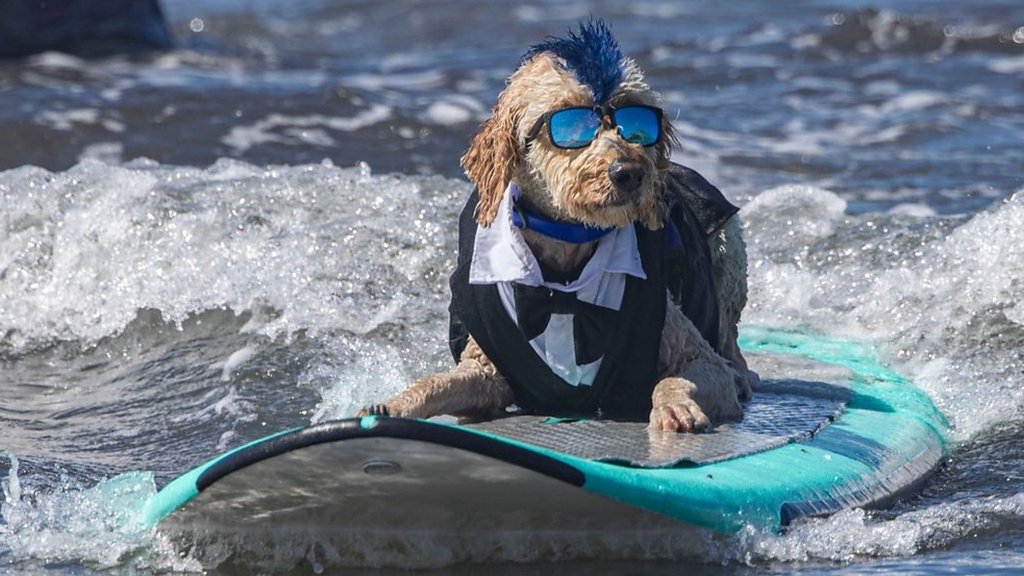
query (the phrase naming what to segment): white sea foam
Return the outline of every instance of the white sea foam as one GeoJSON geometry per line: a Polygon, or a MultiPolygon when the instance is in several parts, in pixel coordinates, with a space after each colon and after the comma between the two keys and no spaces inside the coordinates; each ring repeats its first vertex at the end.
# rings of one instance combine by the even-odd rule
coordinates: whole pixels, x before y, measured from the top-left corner
{"type": "Polygon", "coordinates": [[[746,68],[766,68],[773,69],[778,67],[779,62],[777,57],[769,54],[736,53],[727,55],[725,59],[727,64],[731,67],[739,69],[746,68]]]}
{"type": "Polygon", "coordinates": [[[1014,57],[993,58],[987,62],[987,67],[994,72],[1005,74],[1019,74],[1024,73],[1024,56],[1012,56],[1014,57]]]}
{"type": "Polygon", "coordinates": [[[222,142],[234,150],[236,154],[240,154],[257,145],[269,143],[295,144],[300,143],[314,144],[328,147],[336,142],[325,130],[345,133],[359,130],[387,120],[392,116],[392,108],[382,105],[375,105],[350,117],[342,117],[319,115],[294,116],[276,113],[270,115],[252,124],[232,127],[227,135],[221,138],[222,142]]]}
{"type": "MultiPolygon", "coordinates": [[[[45,493],[8,494],[0,509],[5,522],[0,524],[0,551],[6,551],[18,557],[85,560],[101,567],[115,567],[125,554],[133,551],[151,539],[151,531],[141,524],[139,514],[145,502],[156,493],[152,473],[132,473],[102,481],[90,488],[67,486],[45,493]]],[[[4,486],[17,484],[18,468],[13,466],[4,486]]]]}
{"type": "Polygon", "coordinates": [[[1018,279],[1024,275],[1024,202],[1019,194],[947,233],[933,232],[928,226],[943,226],[925,213],[926,226],[910,227],[899,221],[920,216],[844,216],[842,201],[827,191],[804,188],[783,188],[766,192],[746,206],[751,260],[751,297],[745,320],[754,323],[798,325],[840,336],[876,341],[892,363],[930,393],[956,426],[957,438],[968,438],[995,423],[1019,416],[1024,393],[1011,383],[1019,364],[1015,351],[1024,335],[1019,303],[1024,299],[1024,288],[1018,279]]]}
{"type": "Polygon", "coordinates": [[[422,116],[422,120],[427,123],[441,125],[454,125],[482,119],[486,112],[484,107],[477,99],[467,96],[454,95],[431,102],[422,116]]]}
{"type": "Polygon", "coordinates": [[[744,215],[751,214],[747,217],[748,243],[764,249],[754,253],[779,252],[789,254],[793,247],[805,246],[832,235],[845,218],[846,202],[838,196],[823,189],[801,185],[789,185],[768,190],[757,196],[744,207],[744,215]],[[771,218],[761,218],[760,214],[766,210],[771,212],[771,218]]]}
{"type": "Polygon", "coordinates": [[[254,346],[245,346],[231,354],[221,367],[221,380],[226,382],[230,381],[233,374],[239,367],[250,359],[256,354],[257,350],[254,346]]]}
{"type": "Polygon", "coordinates": [[[30,57],[26,62],[27,65],[33,67],[59,69],[65,69],[79,71],[88,69],[88,63],[84,60],[73,55],[62,52],[47,51],[30,57]]]}
{"type": "Polygon", "coordinates": [[[98,142],[86,146],[79,155],[79,161],[88,159],[100,161],[114,166],[123,162],[124,145],[119,142],[98,142]]]}
{"type": "Polygon", "coordinates": [[[876,109],[876,113],[884,117],[897,113],[923,110],[932,107],[944,105],[949,103],[949,95],[934,91],[916,90],[902,92],[888,100],[876,109]]]}
{"type": "Polygon", "coordinates": [[[769,561],[802,562],[817,560],[848,563],[854,561],[885,557],[909,556],[923,550],[939,549],[970,535],[996,529],[1003,522],[1018,522],[1024,518],[1024,492],[1012,496],[999,498],[972,498],[932,505],[899,514],[894,517],[874,517],[860,509],[845,510],[828,517],[800,522],[780,536],[749,529],[737,536],[734,548],[723,547],[724,559],[753,564],[769,561]]]}
{"type": "Polygon", "coordinates": [[[407,368],[406,356],[393,346],[375,344],[371,345],[360,345],[354,362],[341,365],[319,364],[301,375],[299,385],[316,389],[322,399],[315,408],[311,418],[312,423],[352,416],[356,411],[372,401],[381,401],[396,394],[406,387],[414,378],[407,368]]]}
{"type": "Polygon", "coordinates": [[[439,298],[454,239],[451,227],[465,185],[440,179],[365,176],[362,171],[320,166],[260,169],[238,162],[222,161],[207,169],[161,167],[145,161],[117,167],[87,160],[67,172],[55,174],[29,166],[0,174],[0,244],[0,323],[7,331],[3,344],[16,350],[55,340],[91,342],[116,334],[143,309],[159,310],[165,319],[175,323],[204,310],[222,308],[255,312],[248,330],[271,337],[305,329],[314,334],[336,329],[365,335],[388,323],[417,326],[436,315],[423,313],[421,298],[439,298]]]}
{"type": "Polygon", "coordinates": [[[100,122],[100,110],[93,108],[77,108],[63,111],[49,110],[41,112],[35,116],[34,121],[38,123],[59,131],[69,131],[74,129],[76,125],[92,125],[100,122]]]}
{"type": "Polygon", "coordinates": [[[586,17],[589,13],[587,7],[582,4],[565,3],[567,4],[561,4],[542,6],[533,6],[522,4],[516,5],[510,12],[515,19],[526,22],[549,22],[554,20],[569,21],[577,20],[586,17]]]}
{"type": "Polygon", "coordinates": [[[370,73],[364,73],[348,75],[342,78],[345,86],[372,92],[385,92],[389,90],[408,90],[419,89],[423,90],[438,86],[445,81],[445,75],[439,70],[428,70],[419,72],[391,73],[384,74],[370,73]]]}

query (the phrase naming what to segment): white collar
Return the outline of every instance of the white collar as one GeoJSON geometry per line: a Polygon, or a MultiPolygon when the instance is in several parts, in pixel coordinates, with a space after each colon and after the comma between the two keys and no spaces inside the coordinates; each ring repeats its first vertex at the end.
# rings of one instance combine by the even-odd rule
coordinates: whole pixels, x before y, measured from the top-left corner
{"type": "Polygon", "coordinates": [[[488,227],[477,226],[469,277],[470,284],[492,284],[500,282],[513,282],[533,286],[547,285],[562,291],[574,292],[600,278],[605,273],[621,273],[646,279],[639,252],[635,229],[632,225],[619,228],[601,238],[593,255],[585,266],[578,279],[568,285],[544,283],[539,264],[512,220],[513,205],[519,194],[518,186],[511,182],[506,189],[494,222],[488,227]]]}

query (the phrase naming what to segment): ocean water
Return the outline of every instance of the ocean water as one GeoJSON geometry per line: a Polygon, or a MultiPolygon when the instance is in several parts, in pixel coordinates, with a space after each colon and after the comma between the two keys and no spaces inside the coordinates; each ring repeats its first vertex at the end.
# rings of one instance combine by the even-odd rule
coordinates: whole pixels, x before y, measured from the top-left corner
{"type": "MultiPolygon", "coordinates": [[[[781,536],[749,531],[710,543],[698,556],[670,549],[629,559],[594,548],[565,553],[558,564],[517,564],[514,545],[501,566],[448,565],[442,550],[419,564],[458,574],[598,573],[1016,574],[1024,564],[1024,140],[1024,5],[1013,0],[925,1],[552,2],[490,3],[432,0],[399,3],[315,0],[169,0],[163,5],[179,46],[170,52],[90,58],[50,52],[0,65],[0,378],[0,574],[245,573],[250,569],[182,555],[172,542],[139,527],[130,513],[170,479],[222,451],[280,429],[352,414],[362,404],[400,390],[411,378],[447,368],[447,276],[454,262],[456,216],[469,189],[457,161],[526,47],[591,15],[608,19],[624,49],[644,66],[681,138],[672,158],[703,173],[743,209],[749,251],[751,296],[744,323],[798,328],[873,343],[889,364],[928,393],[953,424],[953,453],[919,495],[886,511],[853,510],[799,524],[781,536]]],[[[267,558],[248,550],[260,571],[332,571],[330,555],[296,543],[267,558]]]]}

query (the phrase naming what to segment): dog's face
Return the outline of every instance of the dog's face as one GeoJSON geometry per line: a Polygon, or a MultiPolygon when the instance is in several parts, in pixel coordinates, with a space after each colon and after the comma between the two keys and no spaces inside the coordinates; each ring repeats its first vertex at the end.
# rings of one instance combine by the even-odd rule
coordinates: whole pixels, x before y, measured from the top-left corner
{"type": "MultiPolygon", "coordinates": [[[[586,38],[587,29],[581,26],[581,37],[571,36],[572,41],[600,46],[599,42],[611,42],[614,50],[605,71],[590,69],[580,73],[581,64],[558,54],[560,46],[554,45],[554,50],[536,49],[509,79],[508,84],[462,160],[467,174],[479,189],[478,223],[487,227],[493,220],[508,182],[516,182],[529,204],[547,215],[600,227],[623,227],[638,221],[653,230],[663,226],[663,185],[673,138],[669,122],[660,118],[660,139],[648,146],[627,141],[609,116],[603,116],[593,141],[575,148],[558,147],[546,125],[551,113],[570,107],[617,109],[633,105],[657,107],[659,102],[634,61],[622,57],[606,29],[596,31],[605,38],[586,38]]],[[[595,56],[584,53],[579,59],[589,66],[595,56]]]]}

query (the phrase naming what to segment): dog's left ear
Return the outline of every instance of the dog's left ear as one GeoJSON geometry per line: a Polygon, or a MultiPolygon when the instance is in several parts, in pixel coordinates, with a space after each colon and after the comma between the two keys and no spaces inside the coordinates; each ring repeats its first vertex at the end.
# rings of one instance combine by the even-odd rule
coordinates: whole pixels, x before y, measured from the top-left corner
{"type": "Polygon", "coordinates": [[[495,218],[505,191],[523,157],[516,135],[519,122],[523,111],[521,107],[512,107],[509,103],[509,91],[507,88],[499,97],[498,101],[492,110],[492,116],[484,122],[479,131],[472,139],[470,147],[461,159],[461,164],[470,180],[475,184],[478,190],[479,198],[475,216],[478,224],[485,227],[490,225],[495,218]]]}

